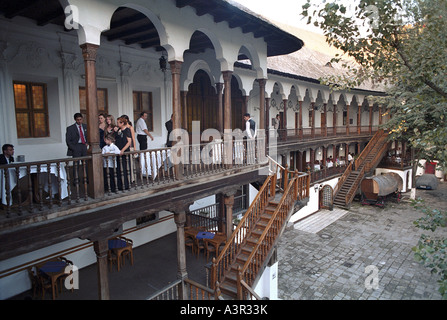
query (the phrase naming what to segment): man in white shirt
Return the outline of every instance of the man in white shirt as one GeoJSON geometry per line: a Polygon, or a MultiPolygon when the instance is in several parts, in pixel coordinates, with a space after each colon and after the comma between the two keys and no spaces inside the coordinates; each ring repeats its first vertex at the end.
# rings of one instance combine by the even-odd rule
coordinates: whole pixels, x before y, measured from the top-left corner
{"type": "Polygon", "coordinates": [[[250,118],[250,114],[249,113],[245,113],[247,114],[244,114],[245,127],[246,127],[245,131],[249,139],[254,139],[256,136],[256,126],[255,121],[250,118]]]}
{"type": "Polygon", "coordinates": [[[148,117],[148,113],[143,111],[140,115],[140,117],[137,122],[136,125],[136,129],[137,139],[139,143],[140,147],[140,150],[145,150],[148,148],[147,145],[147,136],[151,137],[151,141],[155,140],[148,130],[146,123],[147,117],[148,117]]]}

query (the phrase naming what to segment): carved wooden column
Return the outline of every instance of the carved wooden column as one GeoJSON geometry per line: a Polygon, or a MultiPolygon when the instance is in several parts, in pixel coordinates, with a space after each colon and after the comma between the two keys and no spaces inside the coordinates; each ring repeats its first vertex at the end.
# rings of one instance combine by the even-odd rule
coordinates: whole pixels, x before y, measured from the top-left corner
{"type": "Polygon", "coordinates": [[[337,134],[337,104],[334,104],[333,107],[334,107],[333,118],[333,135],[336,136],[337,134]]]}
{"type": "Polygon", "coordinates": [[[223,84],[221,83],[216,83],[216,87],[218,104],[218,128],[219,132],[223,133],[224,129],[224,120],[223,101],[222,96],[223,84]]]}
{"type": "Polygon", "coordinates": [[[186,212],[184,207],[178,207],[172,211],[174,211],[174,220],[176,224],[177,228],[177,254],[178,276],[179,279],[183,279],[187,277],[186,264],[185,236],[184,229],[186,222],[186,212]]]}
{"type": "Polygon", "coordinates": [[[369,133],[371,136],[372,132],[373,116],[373,105],[369,105],[369,133]]]}
{"type": "Polygon", "coordinates": [[[346,105],[347,109],[346,122],[346,134],[349,135],[349,126],[350,122],[349,115],[350,117],[349,113],[350,105],[346,105]]]}
{"type": "Polygon", "coordinates": [[[287,130],[287,99],[283,99],[284,108],[283,119],[284,138],[284,139],[282,140],[287,141],[287,135],[288,137],[287,130]]]}
{"type": "Polygon", "coordinates": [[[326,137],[327,137],[327,105],[325,102],[323,106],[324,110],[323,108],[324,118],[324,122],[322,130],[324,131],[323,136],[326,137]]]}
{"type": "MultiPolygon", "coordinates": [[[[265,98],[266,114],[265,124],[266,132],[266,150],[269,143],[270,135],[270,98],[268,97],[265,98]]],[[[276,136],[276,131],[275,134],[276,136]]],[[[275,116],[276,118],[276,115],[275,116]]],[[[266,151],[267,153],[267,150],[266,151]]]]}
{"type": "Polygon", "coordinates": [[[234,189],[233,191],[225,192],[224,195],[225,213],[226,227],[226,231],[225,229],[227,240],[229,240],[230,239],[233,231],[233,221],[232,223],[233,217],[234,193],[235,195],[236,191],[234,189]]]}
{"type": "MultiPolygon", "coordinates": [[[[174,61],[169,62],[171,68],[172,80],[172,92],[173,96],[172,100],[173,108],[173,129],[181,129],[181,125],[182,121],[181,116],[181,104],[180,83],[180,79],[182,63],[181,61],[174,61]]],[[[183,177],[183,165],[179,165],[178,163],[174,164],[174,168],[175,174],[176,179],[181,180],[183,177]]],[[[173,141],[173,147],[177,142],[178,141],[173,141]]]]}
{"type": "Polygon", "coordinates": [[[225,167],[230,168],[232,167],[232,149],[233,151],[232,142],[232,125],[231,120],[232,116],[231,109],[231,85],[232,71],[223,71],[224,87],[224,117],[223,121],[224,143],[224,161],[225,167]]]}
{"type": "Polygon", "coordinates": [[[299,138],[302,139],[303,137],[303,124],[302,119],[303,121],[302,114],[302,102],[304,101],[299,101],[299,138]]]}
{"type": "MultiPolygon", "coordinates": [[[[174,220],[176,224],[177,228],[177,275],[178,279],[184,279],[188,277],[186,266],[186,259],[185,236],[184,229],[186,222],[186,206],[182,204],[182,205],[177,206],[172,210],[174,213],[174,220]]],[[[182,300],[184,300],[187,298],[187,294],[185,286],[183,285],[180,290],[179,294],[182,300]]]]}
{"type": "Polygon", "coordinates": [[[98,47],[100,46],[92,44],[86,43],[81,46],[85,68],[86,107],[87,111],[87,141],[90,147],[88,152],[92,157],[92,163],[88,167],[88,175],[89,179],[88,190],[90,196],[95,199],[102,198],[104,195],[104,188],[103,175],[101,170],[96,170],[97,168],[101,168],[103,162],[101,150],[99,146],[98,113],[97,100],[96,67],[95,66],[98,47]]]}
{"type": "Polygon", "coordinates": [[[303,172],[305,171],[303,167],[303,152],[298,150],[297,152],[296,150],[297,157],[296,155],[296,159],[297,165],[296,166],[298,170],[298,171],[303,172]]]}
{"type": "Polygon", "coordinates": [[[314,138],[315,136],[315,102],[311,102],[311,118],[312,116],[311,123],[311,137],[314,138]]]}
{"type": "Polygon", "coordinates": [[[357,133],[360,134],[361,132],[361,119],[362,109],[362,105],[358,105],[357,122],[357,133]]]}
{"type": "MultiPolygon", "coordinates": [[[[181,97],[181,101],[182,117],[181,115],[182,121],[182,129],[183,127],[186,131],[188,127],[188,117],[187,113],[188,109],[187,100],[187,95],[188,91],[181,91],[180,93],[181,97]]],[[[170,115],[167,116],[170,117],[170,115]]]]}
{"type": "Polygon", "coordinates": [[[310,148],[310,171],[313,172],[315,167],[314,168],[315,160],[315,149],[310,148]]]}
{"type": "Polygon", "coordinates": [[[260,111],[259,125],[258,129],[263,130],[261,129],[265,129],[265,108],[266,110],[265,101],[265,88],[266,80],[264,79],[258,79],[260,94],[260,99],[259,103],[260,103],[259,107],[260,111]]]}
{"type": "Polygon", "coordinates": [[[110,298],[108,278],[108,239],[102,239],[94,241],[94,250],[96,254],[97,260],[98,289],[99,299],[102,300],[109,300],[110,298]]]}

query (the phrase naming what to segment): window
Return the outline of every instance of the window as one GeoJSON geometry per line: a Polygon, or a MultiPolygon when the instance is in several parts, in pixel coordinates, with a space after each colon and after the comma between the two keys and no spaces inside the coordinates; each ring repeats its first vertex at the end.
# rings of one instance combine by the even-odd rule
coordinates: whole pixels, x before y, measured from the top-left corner
{"type": "Polygon", "coordinates": [[[139,118],[142,111],[147,112],[148,115],[146,123],[149,131],[153,131],[153,113],[152,96],[152,92],[134,91],[133,94],[133,103],[134,119],[135,123],[139,118]]]}
{"type": "Polygon", "coordinates": [[[49,137],[48,103],[47,100],[47,89],[46,84],[39,83],[21,82],[14,81],[13,83],[17,131],[18,138],[32,138],[49,137]]]}
{"type": "Polygon", "coordinates": [[[310,127],[314,126],[312,125],[313,121],[312,116],[312,110],[309,110],[309,118],[308,116],[309,122],[309,127],[310,127]]]}
{"type": "MultiPolygon", "coordinates": [[[[98,88],[97,91],[97,96],[98,114],[103,113],[107,115],[108,113],[108,94],[107,89],[103,88],[98,88]]],[[[86,91],[85,87],[80,87],[79,90],[80,112],[83,115],[84,119],[83,123],[87,123],[87,110],[86,91]]]]}

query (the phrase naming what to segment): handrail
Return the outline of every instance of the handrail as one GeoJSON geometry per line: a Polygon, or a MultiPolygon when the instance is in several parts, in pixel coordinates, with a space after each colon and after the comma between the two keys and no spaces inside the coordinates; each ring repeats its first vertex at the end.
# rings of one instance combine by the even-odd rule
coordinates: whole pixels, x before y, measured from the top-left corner
{"type": "Polygon", "coordinates": [[[352,161],[348,166],[343,174],[340,178],[335,187],[333,193],[334,193],[334,197],[336,196],[344,182],[352,171],[352,161]]]}
{"type": "Polygon", "coordinates": [[[225,270],[227,270],[235,260],[237,255],[241,248],[243,242],[250,233],[251,229],[255,226],[256,222],[263,211],[268,201],[269,196],[274,192],[274,186],[276,183],[276,173],[273,175],[269,175],[245,214],[241,220],[217,258],[213,258],[213,261],[211,273],[211,285],[214,286],[216,282],[222,282],[225,270]]]}
{"type": "MultiPolygon", "coordinates": [[[[291,192],[293,188],[297,188],[295,181],[298,179],[297,172],[290,181],[277,207],[270,220],[249,256],[246,262],[240,271],[242,281],[243,279],[248,285],[252,285],[254,278],[257,274],[263,263],[263,259],[270,250],[277,238],[277,237],[281,230],[288,213],[291,205],[296,200],[295,196],[296,192],[291,192]],[[248,280],[245,275],[250,266],[251,268],[251,276],[248,280]],[[270,241],[265,241],[268,235],[270,241]]],[[[240,284],[238,286],[238,293],[241,289],[240,284]]]]}
{"type": "Polygon", "coordinates": [[[365,167],[362,167],[356,179],[349,189],[345,197],[345,204],[347,204],[351,202],[354,197],[356,191],[360,182],[362,179],[365,172],[365,167]]]}
{"type": "Polygon", "coordinates": [[[369,153],[372,148],[378,143],[380,139],[383,135],[383,129],[381,129],[377,131],[371,139],[370,141],[357,158],[354,162],[355,164],[355,168],[358,168],[364,160],[369,153]]]}

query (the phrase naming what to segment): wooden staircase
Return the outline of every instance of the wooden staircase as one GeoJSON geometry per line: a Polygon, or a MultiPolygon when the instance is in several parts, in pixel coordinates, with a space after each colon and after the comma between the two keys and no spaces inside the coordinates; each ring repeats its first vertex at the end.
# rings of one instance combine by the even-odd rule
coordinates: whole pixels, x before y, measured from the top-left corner
{"type": "Polygon", "coordinates": [[[241,247],[241,252],[237,255],[234,263],[232,263],[223,280],[223,281],[220,285],[221,292],[235,299],[237,298],[238,274],[247,262],[250,256],[260,239],[263,233],[269,224],[279,203],[271,200],[265,208],[259,219],[250,234],[247,238],[245,243],[241,247]]]}
{"type": "Polygon", "coordinates": [[[211,270],[211,284],[213,288],[219,287],[222,293],[230,298],[242,300],[256,296],[252,288],[256,283],[270,258],[273,249],[293,210],[295,202],[309,197],[310,176],[306,173],[290,172],[274,161],[269,164],[277,167],[269,172],[271,172],[260,189],[256,197],[232,234],[226,245],[217,258],[213,259],[211,270]],[[277,178],[278,174],[282,177],[279,184],[277,178]],[[282,194],[276,191],[283,190],[282,194]]]}
{"type": "Polygon", "coordinates": [[[338,183],[334,189],[334,205],[342,208],[349,209],[356,192],[362,180],[366,175],[370,175],[372,171],[380,162],[389,147],[389,142],[387,142],[387,133],[380,129],[373,137],[365,148],[356,160],[348,166],[338,183]]]}

